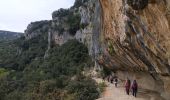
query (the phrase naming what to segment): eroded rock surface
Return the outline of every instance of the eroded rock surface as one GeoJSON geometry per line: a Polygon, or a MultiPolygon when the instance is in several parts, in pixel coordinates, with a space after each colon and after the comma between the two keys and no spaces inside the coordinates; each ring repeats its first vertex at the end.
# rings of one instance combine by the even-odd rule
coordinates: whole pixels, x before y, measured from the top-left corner
{"type": "MultiPolygon", "coordinates": [[[[139,3],[133,3],[133,0],[100,0],[103,12],[102,17],[103,23],[102,32],[104,36],[103,42],[102,42],[105,47],[103,50],[103,54],[98,62],[107,67],[120,70],[144,71],[148,71],[153,78],[162,82],[164,82],[164,87],[168,87],[169,81],[168,81],[170,73],[170,64],[169,62],[170,58],[169,54],[170,50],[170,31],[169,24],[170,22],[167,16],[168,11],[169,13],[168,6],[169,1],[161,0],[154,0],[148,1],[135,0],[139,3]],[[166,79],[160,77],[165,77],[166,75],[166,79]],[[142,5],[146,3],[149,4],[142,5]],[[131,1],[130,3],[127,1],[131,1]],[[138,7],[142,9],[138,9],[138,7]]],[[[169,93],[168,89],[163,88],[165,94],[169,93]]]]}

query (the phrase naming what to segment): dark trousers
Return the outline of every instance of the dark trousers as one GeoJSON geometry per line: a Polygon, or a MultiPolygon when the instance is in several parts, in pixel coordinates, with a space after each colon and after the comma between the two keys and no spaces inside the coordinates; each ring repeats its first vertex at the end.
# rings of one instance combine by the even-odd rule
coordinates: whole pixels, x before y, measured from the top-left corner
{"type": "Polygon", "coordinates": [[[132,91],[132,95],[136,97],[137,91],[137,89],[133,89],[132,91]]]}
{"type": "Polygon", "coordinates": [[[117,87],[117,81],[115,84],[115,87],[117,87]]]}
{"type": "Polygon", "coordinates": [[[129,95],[129,89],[127,87],[126,90],[127,95],[129,95]]]}

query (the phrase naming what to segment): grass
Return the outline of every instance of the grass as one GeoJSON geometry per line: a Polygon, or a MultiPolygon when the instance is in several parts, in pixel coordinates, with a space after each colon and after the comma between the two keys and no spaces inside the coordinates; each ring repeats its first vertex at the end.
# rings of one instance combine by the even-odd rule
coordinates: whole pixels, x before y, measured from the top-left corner
{"type": "Polygon", "coordinates": [[[0,69],[0,79],[8,75],[9,73],[9,71],[5,70],[7,69],[1,68],[0,69]]]}

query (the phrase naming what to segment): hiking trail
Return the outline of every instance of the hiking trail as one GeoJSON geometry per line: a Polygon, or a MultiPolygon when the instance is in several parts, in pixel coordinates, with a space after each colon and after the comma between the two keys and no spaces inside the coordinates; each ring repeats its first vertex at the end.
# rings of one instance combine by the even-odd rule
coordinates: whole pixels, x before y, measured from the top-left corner
{"type": "MultiPolygon", "coordinates": [[[[120,82],[120,80],[117,88],[114,86],[115,85],[108,82],[104,81],[106,84],[107,85],[104,91],[101,96],[101,98],[95,100],[164,100],[158,93],[151,91],[139,88],[139,90],[137,94],[137,97],[133,97],[131,92],[130,95],[128,95],[125,93],[123,82],[120,82]]],[[[104,80],[96,78],[95,77],[96,82],[100,83],[101,82],[104,80]]]]}

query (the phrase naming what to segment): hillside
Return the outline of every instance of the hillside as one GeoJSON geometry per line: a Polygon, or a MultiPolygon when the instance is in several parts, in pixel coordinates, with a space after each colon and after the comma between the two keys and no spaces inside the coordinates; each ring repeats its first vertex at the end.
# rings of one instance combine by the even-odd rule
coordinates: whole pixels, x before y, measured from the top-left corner
{"type": "Polygon", "coordinates": [[[1,91],[0,92],[0,99],[5,100],[52,100],[77,100],[93,100],[98,98],[101,92],[99,85],[87,74],[92,69],[97,72],[97,76],[104,77],[113,74],[117,76],[120,80],[124,80],[128,78],[132,80],[136,79],[140,88],[146,90],[154,92],[155,97],[159,96],[165,100],[169,100],[170,96],[170,39],[170,18],[169,14],[170,8],[169,0],[75,0],[74,4],[71,8],[67,9],[62,8],[52,13],[52,20],[46,20],[31,22],[28,26],[23,37],[10,42],[9,46],[6,46],[1,49],[4,53],[1,54],[5,57],[1,57],[2,81],[0,84],[1,91]]]}
{"type": "Polygon", "coordinates": [[[24,35],[22,34],[24,33],[13,32],[0,30],[0,40],[13,40],[18,38],[24,35]]]}
{"type": "MultiPolygon", "coordinates": [[[[17,54],[13,53],[10,58],[5,59],[5,62],[2,62],[0,70],[0,81],[1,79],[0,86],[0,100],[81,100],[85,99],[88,100],[92,100],[96,99],[99,95],[99,91],[97,89],[97,83],[89,77],[87,77],[81,73],[85,69],[89,69],[92,63],[90,58],[88,54],[87,48],[82,44],[74,40],[69,41],[61,46],[55,46],[49,51],[49,55],[45,60],[44,58],[46,47],[47,42],[47,38],[39,36],[39,37],[29,40],[24,41],[21,39],[16,41],[14,45],[19,47],[21,51],[17,54]],[[21,41],[24,42],[25,43],[21,43],[21,41]],[[24,45],[27,44],[27,46],[24,45]]],[[[7,52],[12,52],[11,50],[7,52]]]]}

